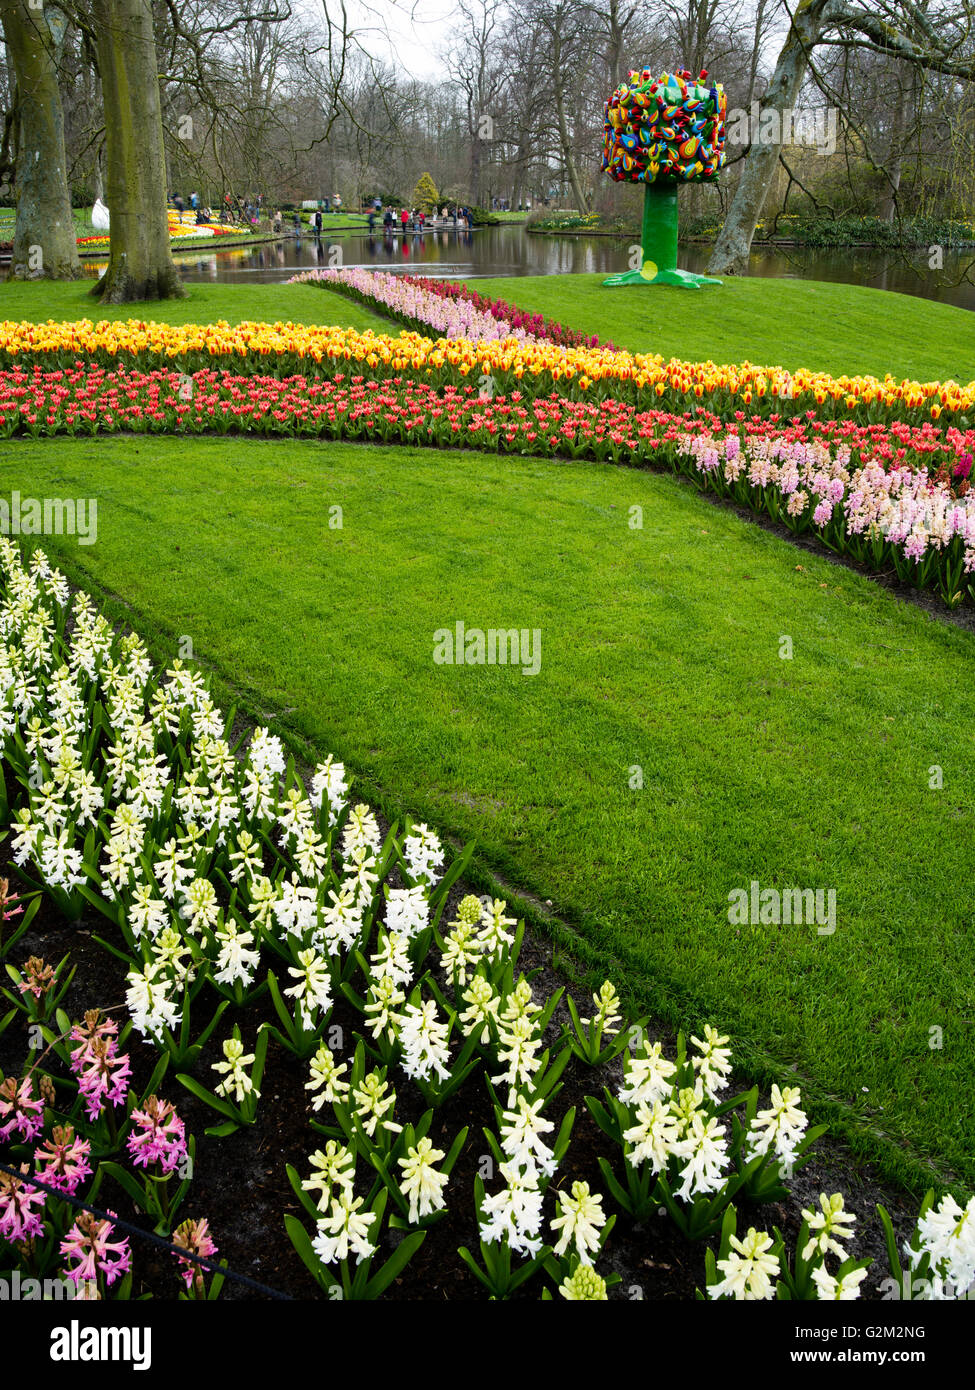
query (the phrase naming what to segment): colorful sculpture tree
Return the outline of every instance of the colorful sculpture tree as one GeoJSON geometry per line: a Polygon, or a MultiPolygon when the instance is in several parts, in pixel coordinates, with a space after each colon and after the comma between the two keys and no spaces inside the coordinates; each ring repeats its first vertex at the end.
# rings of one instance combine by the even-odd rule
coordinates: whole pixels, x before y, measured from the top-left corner
{"type": "Polygon", "coordinates": [[[694,82],[686,69],[656,77],[648,70],[632,71],[606,104],[602,168],[617,180],[645,184],[642,236],[642,262],[640,268],[606,279],[604,285],[667,284],[692,288],[722,282],[677,268],[678,206],[677,191],[681,183],[715,180],[724,163],[726,98],[721,85],[708,86],[706,70],[694,82]]]}

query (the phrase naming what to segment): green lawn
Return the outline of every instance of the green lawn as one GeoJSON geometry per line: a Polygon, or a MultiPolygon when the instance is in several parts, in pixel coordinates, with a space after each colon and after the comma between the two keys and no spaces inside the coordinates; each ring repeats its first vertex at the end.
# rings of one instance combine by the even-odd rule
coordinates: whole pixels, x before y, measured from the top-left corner
{"type": "MultiPolygon", "coordinates": [[[[784,1076],[891,1175],[918,1186],[928,1170],[973,1185],[973,919],[972,637],[896,602],[870,581],[798,551],[669,478],[617,468],[406,448],[143,438],[17,442],[2,451],[3,493],[98,498],[98,544],[46,537],[73,577],[123,598],[122,613],[168,661],[184,634],[219,680],[243,690],[249,710],[321,750],[338,752],[360,776],[360,789],[479,845],[479,861],[554,904],[582,935],[587,962],[609,967],[630,1000],[686,1026],[710,1019],[727,1031],[753,1074],[784,1076]],[[820,936],[812,926],[736,928],[728,922],[729,894],[757,880],[763,887],[836,890],[836,933],[820,936]],[[461,621],[470,627],[540,630],[541,670],[435,664],[433,633],[461,621]],[[343,529],[328,529],[331,505],[343,507],[343,529]],[[943,768],[944,788],[929,790],[931,766],[943,768]],[[643,529],[628,525],[633,505],[643,507],[643,529]]],[[[65,310],[74,291],[6,286],[8,300],[46,292],[65,310]]],[[[224,287],[193,287],[201,312],[233,298],[224,287]]],[[[308,308],[323,318],[332,296],[308,289],[308,308]]]]}
{"type": "Polygon", "coordinates": [[[805,280],[726,277],[722,286],[692,291],[669,287],[603,287],[604,274],[471,280],[470,287],[480,293],[495,296],[631,350],[653,352],[694,361],[739,362],[850,373],[967,382],[975,378],[975,316],[969,310],[870,288],[805,280]]]}
{"type": "Polygon", "coordinates": [[[376,332],[400,332],[389,321],[342,297],[310,285],[262,284],[239,286],[232,284],[186,284],[186,297],[179,300],[153,301],[121,306],[104,306],[90,296],[91,281],[61,282],[0,282],[0,320],[61,321],[137,318],[173,324],[202,323],[224,320],[232,324],[247,321],[286,321],[320,324],[339,323],[360,329],[372,328],[376,332]]]}

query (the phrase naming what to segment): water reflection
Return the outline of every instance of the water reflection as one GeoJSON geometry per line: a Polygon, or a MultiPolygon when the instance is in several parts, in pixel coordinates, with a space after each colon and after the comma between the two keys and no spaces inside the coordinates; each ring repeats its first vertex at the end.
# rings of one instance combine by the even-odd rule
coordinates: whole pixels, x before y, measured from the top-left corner
{"type": "MultiPolygon", "coordinates": [[[[342,237],[318,236],[203,252],[186,252],[175,257],[186,281],[272,282],[285,280],[300,270],[328,265],[413,270],[449,278],[534,275],[611,274],[627,269],[630,240],[605,237],[556,237],[529,235],[518,225],[476,229],[446,228],[402,231],[399,227],[342,237]]],[[[875,251],[821,252],[796,249],[783,253],[755,252],[750,261],[750,275],[775,278],[806,278],[863,285],[929,298],[975,310],[975,285],[966,282],[954,286],[938,282],[958,279],[966,267],[975,265],[975,251],[946,253],[942,273],[929,271],[922,253],[916,271],[908,263],[875,251]]],[[[705,272],[710,248],[691,246],[681,248],[680,266],[699,273],[705,272]]],[[[85,263],[87,272],[99,275],[107,262],[85,263]]]]}

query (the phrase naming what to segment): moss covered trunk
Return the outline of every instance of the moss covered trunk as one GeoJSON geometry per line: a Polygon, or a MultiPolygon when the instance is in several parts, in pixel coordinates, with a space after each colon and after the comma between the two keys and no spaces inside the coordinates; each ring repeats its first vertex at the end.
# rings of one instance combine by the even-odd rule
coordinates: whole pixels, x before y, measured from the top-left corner
{"type": "Polygon", "coordinates": [[[107,303],[182,297],[185,293],[171,253],[167,213],[166,167],[152,15],[149,0],[94,0],[99,62],[105,110],[107,182],[107,199],[111,217],[109,267],[92,292],[107,303]]]}
{"type": "Polygon", "coordinates": [[[16,156],[17,207],[10,278],[76,279],[81,273],[67,178],[63,114],[55,61],[55,43],[42,8],[29,8],[25,0],[0,0],[4,40],[13,75],[19,128],[16,156]]]}

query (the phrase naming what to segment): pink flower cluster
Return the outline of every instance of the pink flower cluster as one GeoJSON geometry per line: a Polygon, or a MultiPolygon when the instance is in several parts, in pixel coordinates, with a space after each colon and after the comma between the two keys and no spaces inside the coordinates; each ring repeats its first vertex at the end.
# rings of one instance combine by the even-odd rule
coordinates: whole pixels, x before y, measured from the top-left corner
{"type": "MultiPolygon", "coordinates": [[[[571,347],[599,347],[598,335],[588,336],[505,301],[479,294],[461,281],[451,281],[405,275],[400,277],[408,283],[418,285],[443,298],[468,301],[476,308],[508,323],[513,330],[523,329],[529,337],[571,347]]],[[[604,343],[604,347],[615,350],[613,343],[604,343]]]]}
{"type": "Polygon", "coordinates": [[[188,1155],[184,1122],[178,1117],[172,1104],[150,1095],[142,1109],[133,1109],[130,1118],[134,1127],[127,1140],[127,1147],[134,1163],[148,1168],[151,1163],[158,1163],[165,1173],[172,1173],[188,1155]]]}
{"type": "Polygon", "coordinates": [[[426,287],[425,281],[403,276],[355,268],[351,269],[318,269],[300,274],[287,283],[321,283],[344,291],[353,290],[356,296],[379,306],[384,312],[421,330],[431,330],[444,338],[464,338],[476,342],[513,338],[522,342],[535,336],[523,326],[516,328],[510,323],[476,307],[469,298],[446,298],[426,287]]]}
{"type": "Polygon", "coordinates": [[[920,561],[930,549],[945,550],[957,536],[964,544],[964,572],[975,571],[975,490],[958,496],[949,481],[901,463],[886,467],[878,459],[864,458],[858,467],[852,467],[850,446],[840,443],[833,451],[825,441],[752,435],[742,443],[737,433],[706,432],[678,437],[678,451],[690,456],[701,474],[719,471],[725,482],[732,485],[744,477],[753,488],[776,489],[790,518],[803,515],[811,505],[814,525],[823,528],[838,514],[850,535],[881,534],[910,560],[920,561]]]}
{"type": "MultiPolygon", "coordinates": [[[[204,1259],[209,1259],[219,1251],[210,1235],[207,1218],[197,1220],[187,1219],[177,1228],[173,1236],[173,1243],[204,1259]]],[[[190,1260],[178,1257],[182,1277],[188,1290],[195,1285],[195,1291],[202,1296],[204,1289],[204,1268],[190,1260]]]]}
{"type": "Polygon", "coordinates": [[[100,1023],[98,1012],[92,1011],[85,1015],[85,1021],[72,1027],[70,1038],[81,1044],[71,1052],[71,1070],[78,1078],[79,1091],[85,1098],[89,1121],[97,1119],[106,1101],[115,1106],[125,1103],[131,1069],[128,1054],[118,1054],[117,1025],[110,1018],[100,1023]]]}
{"type": "Polygon", "coordinates": [[[42,1181],[70,1195],[74,1195],[82,1181],[91,1174],[92,1169],[88,1161],[91,1150],[90,1142],[77,1136],[72,1125],[55,1126],[51,1137],[34,1151],[35,1175],[42,1181]]]}
{"type": "Polygon", "coordinates": [[[77,1284],[96,1280],[99,1274],[104,1274],[108,1286],[131,1268],[131,1252],[127,1238],[114,1242],[109,1239],[115,1229],[112,1223],[87,1212],[81,1212],[60,1246],[60,1254],[77,1262],[65,1267],[65,1275],[77,1284]]]}
{"type": "MultiPolygon", "coordinates": [[[[0,1172],[0,1236],[12,1243],[27,1240],[43,1234],[43,1222],[40,1215],[45,1203],[45,1193],[41,1190],[30,1186],[20,1179],[4,1172],[0,1172]]],[[[28,1176],[29,1170],[28,1164],[21,1164],[21,1173],[28,1176]]]]}
{"type": "Polygon", "coordinates": [[[34,1098],[31,1078],[19,1079],[9,1077],[0,1082],[0,1127],[0,1139],[8,1140],[15,1129],[23,1140],[33,1139],[43,1128],[43,1099],[34,1098]]]}

